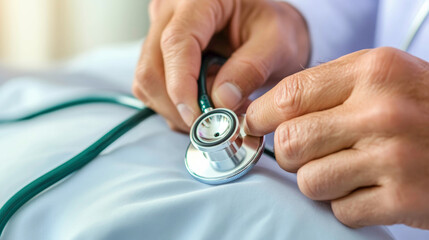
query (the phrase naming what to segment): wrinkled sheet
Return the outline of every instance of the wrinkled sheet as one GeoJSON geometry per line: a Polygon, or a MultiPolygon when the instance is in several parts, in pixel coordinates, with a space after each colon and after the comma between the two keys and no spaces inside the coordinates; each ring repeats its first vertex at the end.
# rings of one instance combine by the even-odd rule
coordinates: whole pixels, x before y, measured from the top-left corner
{"type": "MultiPolygon", "coordinates": [[[[185,169],[183,159],[189,140],[188,136],[170,130],[160,116],[150,118],[122,137],[88,165],[32,200],[16,213],[6,228],[2,240],[115,239],[346,239],[393,239],[385,227],[370,227],[358,229],[349,229],[336,220],[328,204],[309,200],[299,192],[294,174],[286,173],[269,157],[264,156],[248,175],[235,182],[218,186],[209,186],[192,179],[185,169]]],[[[67,109],[24,122],[0,126],[0,205],[15,192],[29,182],[75,155],[135,111],[121,107],[102,104],[95,104],[67,109]]],[[[0,117],[12,116],[29,111],[79,95],[104,89],[126,92],[131,85],[134,62],[138,53],[121,56],[122,52],[115,55],[115,59],[104,58],[102,67],[97,64],[101,58],[89,56],[71,63],[57,73],[35,77],[22,76],[3,81],[0,87],[0,117]],[[122,83],[113,79],[123,79],[122,83]],[[115,64],[121,63],[122,68],[115,64]]],[[[104,56],[112,56],[106,51],[104,56]]]]}

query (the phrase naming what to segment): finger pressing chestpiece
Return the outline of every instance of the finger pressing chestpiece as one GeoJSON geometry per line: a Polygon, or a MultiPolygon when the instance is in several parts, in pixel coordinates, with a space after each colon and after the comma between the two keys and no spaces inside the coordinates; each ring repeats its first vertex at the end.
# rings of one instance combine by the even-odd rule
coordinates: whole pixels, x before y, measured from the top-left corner
{"type": "Polygon", "coordinates": [[[302,71],[285,78],[277,85],[263,96],[253,102],[249,107],[246,114],[246,130],[250,135],[261,136],[273,131],[283,122],[312,112],[321,111],[335,107],[342,104],[350,95],[355,85],[355,73],[352,72],[354,59],[363,54],[364,51],[351,54],[351,58],[340,58],[334,61],[319,66],[302,71]]]}

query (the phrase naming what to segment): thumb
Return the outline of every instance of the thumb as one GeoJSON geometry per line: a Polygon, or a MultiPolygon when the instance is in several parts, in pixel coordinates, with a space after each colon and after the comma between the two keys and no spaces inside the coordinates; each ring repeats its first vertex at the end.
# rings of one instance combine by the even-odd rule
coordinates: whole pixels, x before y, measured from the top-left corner
{"type": "Polygon", "coordinates": [[[264,84],[273,71],[274,65],[278,64],[277,54],[274,50],[269,51],[265,48],[261,48],[261,41],[257,39],[252,39],[240,47],[227,61],[221,68],[214,81],[211,94],[213,103],[217,107],[223,107],[236,110],[245,102],[250,94],[264,84]]]}

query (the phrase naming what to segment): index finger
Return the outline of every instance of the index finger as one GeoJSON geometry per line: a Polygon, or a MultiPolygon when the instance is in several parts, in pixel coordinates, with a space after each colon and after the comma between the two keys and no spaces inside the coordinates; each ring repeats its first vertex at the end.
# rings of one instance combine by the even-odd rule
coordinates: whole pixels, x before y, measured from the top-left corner
{"type": "Polygon", "coordinates": [[[191,0],[193,1],[183,1],[179,4],[173,17],[162,34],[161,47],[163,55],[165,70],[167,91],[172,101],[176,106],[184,121],[190,126],[200,111],[197,102],[197,80],[200,68],[202,50],[206,48],[212,36],[226,25],[228,19],[232,12],[234,1],[227,0],[209,1],[191,0]]]}
{"type": "Polygon", "coordinates": [[[264,135],[273,131],[283,122],[288,120],[311,112],[320,111],[331,108],[343,103],[349,97],[354,86],[354,72],[350,70],[355,59],[367,51],[360,51],[332,61],[297,73],[283,79],[282,81],[260,98],[255,100],[249,107],[246,114],[246,132],[251,135],[258,136],[264,135]]]}

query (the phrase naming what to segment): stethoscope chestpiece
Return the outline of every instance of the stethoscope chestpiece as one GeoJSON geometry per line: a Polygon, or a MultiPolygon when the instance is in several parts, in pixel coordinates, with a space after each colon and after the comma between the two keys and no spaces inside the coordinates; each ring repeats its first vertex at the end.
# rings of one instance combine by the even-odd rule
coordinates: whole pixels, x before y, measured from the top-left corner
{"type": "Polygon", "coordinates": [[[201,115],[194,123],[191,129],[190,134],[191,142],[187,150],[185,157],[185,164],[188,171],[194,178],[201,182],[208,184],[221,184],[236,180],[247,173],[257,162],[261,156],[264,148],[264,137],[257,137],[246,135],[243,129],[243,124],[244,116],[238,117],[233,111],[223,108],[219,108],[207,112],[201,115]]]}

